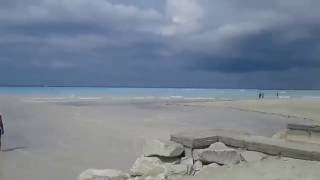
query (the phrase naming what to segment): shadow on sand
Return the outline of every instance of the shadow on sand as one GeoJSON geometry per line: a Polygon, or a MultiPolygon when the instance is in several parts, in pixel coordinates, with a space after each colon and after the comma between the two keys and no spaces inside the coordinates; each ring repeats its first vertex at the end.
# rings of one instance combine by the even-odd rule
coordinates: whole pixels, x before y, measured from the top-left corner
{"type": "Polygon", "coordinates": [[[15,147],[3,149],[0,151],[5,152],[9,152],[17,150],[23,150],[27,148],[26,146],[23,146],[19,147],[15,147]]]}

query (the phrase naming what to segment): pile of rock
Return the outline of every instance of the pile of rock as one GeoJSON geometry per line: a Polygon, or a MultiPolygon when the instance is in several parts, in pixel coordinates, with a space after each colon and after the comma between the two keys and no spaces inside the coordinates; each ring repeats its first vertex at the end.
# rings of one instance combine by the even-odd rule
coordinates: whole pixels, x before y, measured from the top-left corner
{"type": "Polygon", "coordinates": [[[157,140],[153,140],[146,143],[143,149],[143,155],[136,160],[128,174],[117,170],[96,170],[90,169],[85,171],[79,176],[79,180],[101,180],[99,179],[108,180],[155,180],[174,179],[178,179],[184,176],[191,176],[196,174],[202,170],[208,167],[231,166],[247,161],[247,162],[258,161],[268,156],[262,153],[250,151],[245,151],[231,148],[220,142],[212,143],[209,148],[201,149],[194,149],[191,156],[188,156],[185,147],[182,145],[171,141],[157,140]]]}

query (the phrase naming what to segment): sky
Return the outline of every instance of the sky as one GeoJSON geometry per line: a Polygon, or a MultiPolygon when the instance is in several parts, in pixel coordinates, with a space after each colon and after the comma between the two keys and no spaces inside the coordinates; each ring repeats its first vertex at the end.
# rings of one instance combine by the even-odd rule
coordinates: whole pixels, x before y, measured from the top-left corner
{"type": "Polygon", "coordinates": [[[273,89],[320,89],[320,0],[270,0],[266,1],[246,0],[86,0],[0,0],[0,85],[40,85],[63,86],[101,86],[124,87],[181,87],[204,88],[250,88],[273,89]]]}

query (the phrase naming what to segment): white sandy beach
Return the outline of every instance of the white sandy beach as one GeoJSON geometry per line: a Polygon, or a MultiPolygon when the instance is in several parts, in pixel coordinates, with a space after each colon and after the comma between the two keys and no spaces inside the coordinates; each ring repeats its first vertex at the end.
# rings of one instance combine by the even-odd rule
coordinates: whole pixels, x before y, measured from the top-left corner
{"type": "Polygon", "coordinates": [[[178,103],[169,100],[114,98],[109,97],[103,98],[90,97],[76,98],[64,98],[26,97],[0,96],[0,110],[3,115],[6,133],[3,137],[3,147],[5,151],[0,153],[0,180],[51,180],[62,179],[71,180],[76,179],[80,172],[88,168],[111,168],[127,170],[141,152],[142,145],[146,139],[157,138],[168,139],[169,134],[180,131],[222,128],[244,130],[254,134],[269,136],[276,132],[285,128],[288,122],[308,121],[319,116],[311,112],[298,114],[296,110],[284,110],[275,107],[275,104],[281,104],[277,107],[289,107],[285,104],[299,104],[294,107],[298,110],[301,103],[303,108],[307,105],[313,108],[313,112],[318,112],[318,100],[271,100],[260,102],[260,106],[256,105],[256,101],[213,103],[178,103]],[[288,114],[295,116],[289,118],[280,114],[288,114]],[[272,108],[264,107],[273,102],[272,108]],[[259,113],[265,110],[268,113],[259,113]]]}

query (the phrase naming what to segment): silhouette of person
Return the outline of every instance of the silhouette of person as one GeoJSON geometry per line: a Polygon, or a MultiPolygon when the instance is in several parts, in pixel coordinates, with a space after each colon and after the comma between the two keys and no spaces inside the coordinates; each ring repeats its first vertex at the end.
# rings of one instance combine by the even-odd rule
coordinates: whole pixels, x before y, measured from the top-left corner
{"type": "Polygon", "coordinates": [[[4,133],[4,128],[2,119],[2,115],[0,113],[0,152],[1,150],[1,137],[4,133]]]}

